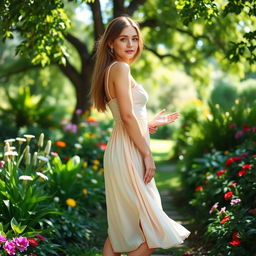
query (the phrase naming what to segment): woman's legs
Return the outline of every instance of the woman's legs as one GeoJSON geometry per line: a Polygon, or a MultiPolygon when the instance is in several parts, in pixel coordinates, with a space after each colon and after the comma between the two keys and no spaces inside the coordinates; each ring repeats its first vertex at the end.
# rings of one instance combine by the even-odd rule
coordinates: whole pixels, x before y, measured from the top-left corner
{"type": "Polygon", "coordinates": [[[103,251],[103,256],[119,256],[122,254],[120,253],[114,253],[109,237],[108,236],[104,244],[103,251]]]}
{"type": "Polygon", "coordinates": [[[139,248],[133,251],[128,253],[128,256],[149,256],[153,253],[155,249],[152,249],[148,248],[148,246],[146,242],[145,242],[139,246],[139,248]]]}

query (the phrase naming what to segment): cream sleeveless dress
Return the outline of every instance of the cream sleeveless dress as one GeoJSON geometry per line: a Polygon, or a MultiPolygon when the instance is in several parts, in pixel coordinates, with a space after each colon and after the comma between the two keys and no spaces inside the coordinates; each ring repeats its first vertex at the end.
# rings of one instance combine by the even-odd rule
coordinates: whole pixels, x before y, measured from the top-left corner
{"type": "MultiPolygon", "coordinates": [[[[121,119],[118,104],[115,98],[110,97],[108,86],[109,73],[111,66],[118,62],[114,62],[109,67],[107,73],[106,91],[110,99],[108,106],[112,113],[114,121],[114,126],[104,156],[104,172],[108,227],[108,233],[114,252],[129,252],[138,248],[142,243],[146,241],[149,248],[169,248],[177,245],[183,243],[183,240],[189,236],[190,232],[182,226],[167,216],[162,208],[160,196],[153,178],[149,184],[145,184],[143,180],[144,172],[144,166],[142,156],[130,138],[121,119]]],[[[147,119],[147,115],[146,104],[148,99],[148,95],[141,85],[137,84],[132,89],[133,108],[141,130],[148,144],[150,140],[147,119]]]]}

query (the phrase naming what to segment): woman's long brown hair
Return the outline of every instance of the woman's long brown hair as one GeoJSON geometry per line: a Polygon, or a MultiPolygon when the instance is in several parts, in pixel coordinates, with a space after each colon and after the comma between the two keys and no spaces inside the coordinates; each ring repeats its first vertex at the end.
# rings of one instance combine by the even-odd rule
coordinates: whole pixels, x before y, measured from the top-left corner
{"type": "Polygon", "coordinates": [[[92,77],[92,83],[90,91],[90,98],[94,106],[97,110],[102,112],[106,111],[106,106],[107,100],[104,83],[105,79],[105,73],[110,64],[115,60],[115,55],[110,51],[109,43],[114,41],[121,33],[124,28],[128,26],[134,27],[137,33],[139,40],[139,46],[137,52],[134,57],[132,61],[133,63],[140,54],[141,54],[143,46],[142,36],[138,24],[128,16],[121,16],[112,20],[107,27],[104,33],[98,42],[97,41],[96,58],[95,65],[92,77]]]}

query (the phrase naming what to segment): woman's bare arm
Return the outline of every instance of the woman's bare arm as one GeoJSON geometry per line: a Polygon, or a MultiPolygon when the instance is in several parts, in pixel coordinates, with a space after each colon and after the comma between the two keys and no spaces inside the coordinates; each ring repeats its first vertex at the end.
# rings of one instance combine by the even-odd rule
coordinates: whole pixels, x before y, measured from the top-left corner
{"type": "Polygon", "coordinates": [[[144,160],[146,170],[144,180],[147,184],[151,180],[154,175],[155,169],[155,165],[152,156],[150,148],[146,141],[146,139],[144,138],[135,115],[133,111],[132,102],[131,84],[130,77],[130,69],[128,64],[121,62],[116,63],[111,69],[110,74],[110,79],[114,85],[115,96],[117,100],[119,106],[121,118],[124,124],[126,129],[129,136],[136,146],[140,152],[144,160]]]}

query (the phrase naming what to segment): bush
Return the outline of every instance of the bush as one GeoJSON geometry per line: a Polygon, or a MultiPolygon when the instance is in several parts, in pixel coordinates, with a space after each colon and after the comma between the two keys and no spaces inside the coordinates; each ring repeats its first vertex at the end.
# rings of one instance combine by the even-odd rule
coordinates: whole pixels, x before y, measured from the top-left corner
{"type": "Polygon", "coordinates": [[[256,223],[256,185],[255,176],[256,158],[255,151],[250,151],[243,149],[239,149],[233,152],[227,153],[217,151],[217,152],[205,154],[202,158],[195,159],[192,169],[187,173],[187,177],[192,197],[191,204],[198,209],[197,214],[197,222],[207,226],[206,236],[213,244],[211,252],[212,255],[251,255],[255,252],[256,248],[253,238],[256,233],[255,227],[256,223]]]}

